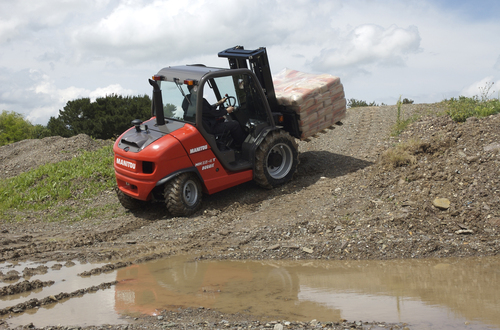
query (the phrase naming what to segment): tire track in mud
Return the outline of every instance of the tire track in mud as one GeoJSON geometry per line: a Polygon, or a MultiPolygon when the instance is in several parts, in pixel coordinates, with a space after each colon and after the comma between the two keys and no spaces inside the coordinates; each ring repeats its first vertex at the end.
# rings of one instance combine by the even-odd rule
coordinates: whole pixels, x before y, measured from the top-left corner
{"type": "Polygon", "coordinates": [[[351,140],[351,148],[350,148],[353,153],[351,156],[354,156],[355,150],[359,150],[363,145],[364,147],[367,139],[366,139],[370,131],[372,126],[372,122],[375,110],[375,109],[371,107],[358,111],[362,111],[364,113],[358,117],[359,121],[352,124],[356,126],[355,130],[355,134],[352,136],[351,140]]]}
{"type": "Polygon", "coordinates": [[[105,282],[98,285],[78,290],[68,293],[62,292],[56,295],[49,296],[41,299],[34,298],[16,305],[0,309],[0,315],[4,315],[12,313],[21,313],[27,310],[32,309],[38,308],[42,306],[50,305],[70,298],[83,296],[85,294],[94,293],[100,290],[105,290],[110,288],[118,283],[118,281],[114,281],[110,282],[105,282]]]}
{"type": "Polygon", "coordinates": [[[100,232],[90,232],[84,233],[80,231],[76,231],[70,235],[75,237],[67,240],[57,241],[49,241],[51,237],[43,237],[41,241],[31,239],[27,244],[13,245],[0,249],[0,262],[13,259],[19,259],[28,256],[32,257],[36,255],[62,250],[63,251],[92,245],[97,242],[110,242],[139,228],[150,223],[148,220],[137,219],[126,224],[123,224],[116,228],[114,228],[100,232]]]}

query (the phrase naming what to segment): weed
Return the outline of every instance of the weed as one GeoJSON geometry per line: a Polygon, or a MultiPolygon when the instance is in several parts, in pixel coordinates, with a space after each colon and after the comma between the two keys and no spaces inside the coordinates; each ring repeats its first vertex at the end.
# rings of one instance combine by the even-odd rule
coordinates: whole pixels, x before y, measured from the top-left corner
{"type": "Polygon", "coordinates": [[[405,119],[404,113],[402,108],[402,104],[409,104],[401,101],[401,96],[400,96],[397,102],[397,114],[396,123],[393,128],[391,135],[396,136],[398,136],[411,122],[415,121],[418,117],[415,116],[408,118],[405,119]]]}
{"type": "Polygon", "coordinates": [[[408,140],[410,141],[398,144],[394,147],[387,150],[381,155],[381,162],[382,166],[386,166],[390,168],[394,168],[402,166],[411,165],[415,164],[417,159],[414,155],[420,147],[421,142],[416,140],[408,140]]]}
{"type": "Polygon", "coordinates": [[[500,113],[500,98],[494,99],[490,99],[490,96],[495,92],[491,90],[493,82],[490,83],[487,83],[485,87],[479,88],[481,96],[477,95],[472,97],[459,96],[459,98],[452,98],[444,101],[447,107],[447,113],[455,122],[463,122],[470,117],[484,117],[495,114],[500,113]]]}

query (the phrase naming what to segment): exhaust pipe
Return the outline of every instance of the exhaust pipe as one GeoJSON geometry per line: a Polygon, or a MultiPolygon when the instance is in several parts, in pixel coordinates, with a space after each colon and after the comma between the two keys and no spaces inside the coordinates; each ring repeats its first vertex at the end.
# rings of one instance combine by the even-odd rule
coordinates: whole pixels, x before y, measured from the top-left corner
{"type": "Polygon", "coordinates": [[[157,123],[158,126],[165,125],[165,121],[163,109],[163,106],[161,90],[157,82],[149,78],[149,82],[152,87],[153,85],[153,101],[157,123]]]}

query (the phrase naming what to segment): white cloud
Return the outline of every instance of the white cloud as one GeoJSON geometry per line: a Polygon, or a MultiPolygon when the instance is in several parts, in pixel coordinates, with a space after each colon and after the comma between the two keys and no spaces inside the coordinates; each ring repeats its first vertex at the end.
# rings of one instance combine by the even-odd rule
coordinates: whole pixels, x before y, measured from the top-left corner
{"type": "Polygon", "coordinates": [[[489,76],[477,81],[466,87],[461,91],[461,95],[469,97],[477,96],[480,98],[489,98],[497,96],[498,86],[500,86],[500,80],[494,82],[494,76],[489,76]]]}
{"type": "Polygon", "coordinates": [[[121,95],[125,96],[127,95],[131,95],[135,92],[131,90],[123,88],[121,85],[117,84],[113,84],[106,87],[100,88],[98,88],[88,94],[92,102],[96,100],[96,98],[110,96],[114,94],[117,95],[121,95]]]}
{"type": "Polygon", "coordinates": [[[80,52],[81,60],[104,58],[111,58],[129,63],[148,60],[154,57],[161,57],[166,61],[208,54],[214,55],[221,50],[244,43],[253,47],[264,46],[269,47],[276,44],[304,42],[314,43],[318,34],[328,26],[309,24],[313,20],[329,22],[329,12],[335,8],[340,8],[339,1],[332,1],[327,4],[318,5],[309,1],[270,1],[260,0],[249,2],[203,1],[192,0],[188,4],[174,0],[148,2],[136,1],[124,1],[107,16],[94,23],[79,28],[72,34],[73,46],[80,52]]]}
{"type": "Polygon", "coordinates": [[[42,30],[54,28],[65,28],[67,22],[96,9],[102,8],[109,1],[95,0],[89,0],[85,1],[75,0],[46,0],[42,1],[20,0],[2,0],[0,3],[0,43],[22,39],[26,39],[31,37],[33,32],[38,32],[42,30]]]}
{"type": "Polygon", "coordinates": [[[491,16],[483,20],[474,13],[474,19],[464,15],[464,10],[452,10],[452,1],[409,0],[405,1],[393,0],[376,1],[368,0],[258,0],[250,1],[196,0],[185,1],[171,0],[46,0],[42,1],[20,0],[1,0],[0,6],[0,109],[28,114],[43,124],[70,100],[81,97],[97,97],[112,94],[150,94],[150,87],[146,80],[164,66],[195,63],[227,67],[227,60],[216,57],[219,51],[238,45],[248,48],[267,47],[272,71],[276,73],[285,67],[312,73],[324,72],[342,77],[347,97],[389,103],[401,94],[418,102],[432,102],[459,95],[461,89],[491,75],[496,87],[500,76],[500,45],[494,42],[500,34],[500,23],[491,16]]]}
{"type": "Polygon", "coordinates": [[[32,69],[27,72],[17,72],[12,76],[17,75],[22,77],[23,84],[18,83],[21,79],[11,82],[17,87],[9,90],[0,90],[0,107],[24,114],[27,119],[34,124],[45,124],[51,116],[57,117],[68,101],[88,97],[93,101],[99,97],[103,97],[114,94],[119,95],[134,95],[134,90],[124,88],[119,84],[112,84],[105,87],[100,87],[93,90],[72,86],[61,88],[56,85],[56,81],[49,75],[39,70],[32,69]]]}
{"type": "Polygon", "coordinates": [[[398,66],[404,65],[406,58],[410,54],[419,52],[420,41],[421,39],[417,27],[413,26],[406,28],[401,28],[393,25],[386,29],[380,26],[372,24],[357,26],[345,36],[340,38],[339,43],[333,48],[323,49],[318,57],[314,59],[314,66],[318,71],[331,70],[335,69],[339,70],[352,68],[363,69],[371,65],[398,66]]]}

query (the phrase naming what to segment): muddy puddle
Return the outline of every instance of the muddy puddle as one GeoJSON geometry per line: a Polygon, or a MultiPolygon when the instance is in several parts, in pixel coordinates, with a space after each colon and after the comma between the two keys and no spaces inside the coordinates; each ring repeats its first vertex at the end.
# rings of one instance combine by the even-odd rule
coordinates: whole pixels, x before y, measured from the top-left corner
{"type": "MultiPolygon", "coordinates": [[[[59,325],[87,325],[127,323],[131,316],[143,314],[156,315],[162,310],[183,307],[205,307],[225,313],[241,313],[259,316],[269,315],[271,320],[308,321],[337,321],[341,319],[386,322],[405,322],[413,329],[471,329],[500,328],[500,257],[485,258],[369,261],[190,261],[184,256],[127,266],[110,272],[88,277],[76,275],[101,265],[80,264],[55,270],[48,263],[49,271],[36,277],[42,281],[53,280],[53,285],[20,294],[0,297],[0,307],[5,308],[33,298],[47,297],[62,292],[69,292],[106,282],[118,281],[108,288],[66,299],[18,313],[10,313],[2,317],[12,326],[31,324],[36,326],[59,325]]],[[[4,274],[13,268],[21,269],[27,265],[0,264],[0,269],[4,274]]]]}

